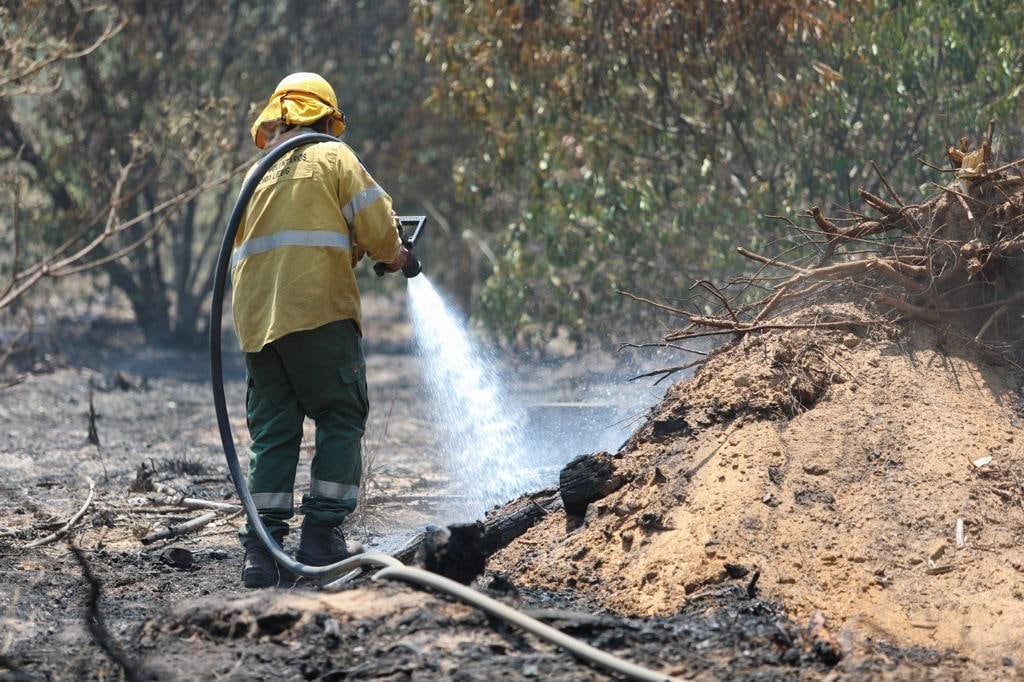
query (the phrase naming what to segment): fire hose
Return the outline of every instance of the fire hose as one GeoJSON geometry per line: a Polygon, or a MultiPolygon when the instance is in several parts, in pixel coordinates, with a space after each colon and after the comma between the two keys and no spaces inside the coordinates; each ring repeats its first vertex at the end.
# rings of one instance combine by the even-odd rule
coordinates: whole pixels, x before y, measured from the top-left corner
{"type": "MultiPolygon", "coordinates": [[[[211,375],[215,410],[223,448],[231,477],[250,526],[280,566],[293,574],[322,581],[335,580],[325,584],[325,589],[335,589],[352,577],[357,569],[368,567],[382,568],[373,575],[373,580],[394,580],[430,588],[447,594],[532,633],[568,651],[579,658],[633,679],[657,681],[672,679],[666,675],[638,666],[569,636],[496,600],[452,580],[419,568],[409,567],[393,557],[380,553],[360,554],[327,566],[308,566],[293,559],[274,541],[261,518],[241,470],[227,411],[224,388],[222,344],[222,321],[225,287],[234,240],[241,220],[258,183],[273,164],[285,154],[298,147],[318,142],[336,142],[337,138],[318,133],[306,133],[289,139],[272,149],[256,165],[243,184],[227,223],[216,264],[211,307],[210,329],[210,353],[211,375]]],[[[418,262],[405,275],[413,276],[420,271],[418,262]]]]}

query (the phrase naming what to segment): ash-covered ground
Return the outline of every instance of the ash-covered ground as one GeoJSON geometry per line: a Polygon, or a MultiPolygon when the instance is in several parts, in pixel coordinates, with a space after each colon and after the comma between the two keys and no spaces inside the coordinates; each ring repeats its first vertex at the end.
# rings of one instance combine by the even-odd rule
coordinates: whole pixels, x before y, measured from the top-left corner
{"type": "MultiPolygon", "coordinates": [[[[0,393],[0,481],[9,510],[0,516],[0,632],[0,677],[11,679],[110,678],[121,674],[117,656],[138,676],[185,680],[211,675],[220,679],[604,679],[607,675],[579,663],[569,655],[463,605],[405,586],[360,580],[348,591],[327,596],[310,585],[252,593],[240,587],[241,553],[234,536],[240,517],[225,511],[196,533],[143,545],[145,535],[207,512],[175,505],[182,496],[223,503],[234,503],[233,487],[226,476],[211,403],[205,353],[146,347],[130,328],[101,321],[88,327],[68,325],[62,354],[0,393]],[[67,536],[80,550],[97,581],[90,585],[64,539],[34,549],[25,546],[58,530],[83,506],[90,478],[96,486],[93,499],[67,536]],[[99,445],[88,442],[90,411],[99,445]],[[90,607],[91,590],[100,589],[95,607],[90,607]]],[[[481,589],[599,647],[675,676],[714,679],[824,678],[837,672],[859,676],[927,676],[933,664],[950,673],[971,670],[954,654],[931,648],[902,649],[884,643],[837,662],[843,646],[827,629],[787,617],[784,605],[765,600],[755,578],[748,574],[691,597],[668,614],[649,617],[616,613],[580,591],[531,587],[513,572],[491,573],[477,581],[481,589]]],[[[366,442],[370,466],[366,500],[349,531],[374,548],[397,548],[427,523],[443,524],[464,515],[463,494],[430,454],[442,428],[421,417],[417,370],[400,317],[388,307],[368,326],[368,357],[373,413],[366,442]]],[[[643,400],[614,401],[593,377],[617,370],[615,360],[588,358],[553,364],[529,363],[512,372],[514,391],[530,402],[537,432],[567,434],[546,452],[554,477],[563,459],[627,435],[643,412],[643,400]],[[587,391],[602,395],[604,402],[579,396],[587,391]]],[[[243,403],[244,380],[236,358],[229,363],[228,400],[235,408],[243,403]]],[[[234,409],[234,429],[244,447],[244,414],[234,409]]],[[[660,393],[646,388],[652,406],[660,393]]]]}

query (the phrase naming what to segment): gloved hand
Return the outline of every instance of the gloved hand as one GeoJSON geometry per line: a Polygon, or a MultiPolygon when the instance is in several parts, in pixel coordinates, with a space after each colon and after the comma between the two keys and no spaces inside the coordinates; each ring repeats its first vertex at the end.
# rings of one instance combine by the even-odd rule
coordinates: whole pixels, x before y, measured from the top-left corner
{"type": "Polygon", "coordinates": [[[397,257],[389,263],[385,263],[385,270],[390,273],[394,273],[400,271],[405,266],[409,259],[411,252],[404,244],[400,249],[397,257]]]}

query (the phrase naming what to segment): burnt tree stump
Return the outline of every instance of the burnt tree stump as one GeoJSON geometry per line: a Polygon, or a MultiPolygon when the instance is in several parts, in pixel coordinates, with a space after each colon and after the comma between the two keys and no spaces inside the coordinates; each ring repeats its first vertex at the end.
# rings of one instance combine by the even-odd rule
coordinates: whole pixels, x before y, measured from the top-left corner
{"type": "Polygon", "coordinates": [[[452,524],[445,529],[433,527],[427,530],[416,553],[416,562],[422,565],[425,569],[467,585],[484,571],[486,556],[481,548],[481,528],[479,523],[452,524]]]}

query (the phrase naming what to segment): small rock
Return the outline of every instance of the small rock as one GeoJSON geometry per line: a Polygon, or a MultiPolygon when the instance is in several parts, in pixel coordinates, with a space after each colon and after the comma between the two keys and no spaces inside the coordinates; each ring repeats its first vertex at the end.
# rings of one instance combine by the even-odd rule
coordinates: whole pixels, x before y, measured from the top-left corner
{"type": "Polygon", "coordinates": [[[726,572],[730,578],[735,579],[743,578],[750,573],[750,569],[741,564],[725,562],[724,567],[726,572]]]}
{"type": "Polygon", "coordinates": [[[644,512],[639,520],[638,524],[641,529],[647,531],[653,531],[672,530],[664,521],[663,515],[653,512],[644,512]]]}
{"type": "Polygon", "coordinates": [[[191,568],[194,563],[194,559],[193,555],[189,550],[179,547],[169,547],[164,549],[160,556],[161,561],[166,564],[173,567],[186,570],[191,568]]]}
{"type": "Polygon", "coordinates": [[[948,542],[944,539],[941,538],[934,541],[929,545],[928,558],[932,561],[936,561],[943,556],[948,546],[948,542]]]}
{"type": "Polygon", "coordinates": [[[778,577],[777,582],[780,584],[795,584],[796,580],[793,576],[783,575],[778,577]]]}
{"type": "Polygon", "coordinates": [[[652,422],[652,431],[654,436],[659,438],[678,433],[686,436],[692,429],[682,416],[675,415],[670,413],[657,416],[652,422]]]}
{"type": "Polygon", "coordinates": [[[741,374],[734,379],[734,385],[737,387],[748,387],[752,384],[750,377],[746,375],[741,374]]]}
{"type": "Polygon", "coordinates": [[[823,475],[829,472],[830,468],[821,463],[812,462],[804,465],[802,470],[809,475],[823,475]]]}
{"type": "Polygon", "coordinates": [[[336,619],[330,616],[328,616],[323,619],[323,632],[324,636],[336,642],[340,641],[342,636],[339,625],[336,619]]]}
{"type": "Polygon", "coordinates": [[[861,344],[860,338],[853,334],[847,334],[842,338],[842,343],[846,348],[851,349],[855,348],[861,344]]]}

